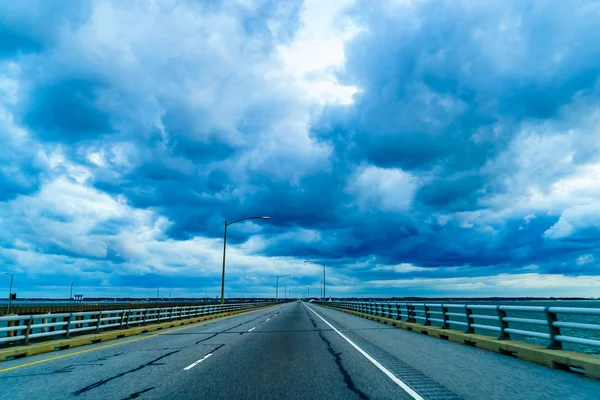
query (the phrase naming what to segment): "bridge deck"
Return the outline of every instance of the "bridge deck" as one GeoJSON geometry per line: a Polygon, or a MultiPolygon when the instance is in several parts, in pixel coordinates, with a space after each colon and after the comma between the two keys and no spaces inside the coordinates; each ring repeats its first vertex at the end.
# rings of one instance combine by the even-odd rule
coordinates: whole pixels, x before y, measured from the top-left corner
{"type": "Polygon", "coordinates": [[[81,398],[85,399],[130,398],[175,399],[179,398],[292,399],[419,399],[596,399],[600,389],[600,382],[573,374],[529,363],[516,359],[398,329],[316,305],[291,303],[247,313],[210,323],[188,326],[92,346],[0,363],[0,380],[5,398],[81,398]]]}

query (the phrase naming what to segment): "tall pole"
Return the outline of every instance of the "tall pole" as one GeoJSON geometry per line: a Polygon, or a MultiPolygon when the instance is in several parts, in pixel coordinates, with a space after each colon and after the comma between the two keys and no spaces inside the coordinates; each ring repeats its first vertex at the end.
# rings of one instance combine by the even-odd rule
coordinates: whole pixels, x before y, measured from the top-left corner
{"type": "Polygon", "coordinates": [[[74,282],[75,283],[79,282],[77,281],[73,281],[70,286],[70,290],[69,299],[72,300],[73,298],[72,294],[74,282]]]}
{"type": "Polygon", "coordinates": [[[169,292],[169,302],[171,299],[171,294],[173,289],[170,289],[169,292]]]}
{"type": "Polygon", "coordinates": [[[288,277],[292,275],[287,274],[289,275],[281,275],[276,277],[276,301],[278,298],[278,279],[282,277],[288,277]]]}
{"type": "Polygon", "coordinates": [[[323,298],[323,282],[321,279],[320,284],[320,298],[323,298]]]}
{"type": "Polygon", "coordinates": [[[326,284],[325,275],[326,267],[324,262],[323,264],[323,299],[327,298],[326,297],[326,284]]]}
{"type": "Polygon", "coordinates": [[[6,272],[5,275],[9,275],[11,276],[9,288],[8,299],[7,310],[6,314],[9,314],[10,312],[11,303],[12,299],[12,290],[14,274],[6,272]]]}
{"type": "Polygon", "coordinates": [[[224,226],[224,231],[223,250],[222,271],[222,281],[221,294],[221,298],[220,303],[223,304],[224,302],[224,292],[225,268],[226,250],[227,230],[227,225],[228,227],[227,221],[225,221],[224,226]]]}
{"type": "Polygon", "coordinates": [[[251,219],[258,219],[267,220],[271,219],[267,216],[253,216],[251,217],[247,217],[239,219],[229,223],[226,220],[224,223],[224,232],[223,249],[222,272],[222,277],[221,298],[220,303],[223,304],[225,299],[224,294],[225,273],[226,257],[226,250],[227,228],[228,226],[233,224],[239,222],[251,219]]]}
{"type": "Polygon", "coordinates": [[[326,264],[317,261],[305,260],[304,263],[308,263],[322,265],[323,267],[323,298],[327,297],[326,296],[326,264]]]}
{"type": "Polygon", "coordinates": [[[159,299],[159,289],[157,286],[157,302],[159,299]]]}
{"type": "Polygon", "coordinates": [[[286,283],[284,290],[285,297],[286,299],[288,298],[287,285],[286,283]]]}

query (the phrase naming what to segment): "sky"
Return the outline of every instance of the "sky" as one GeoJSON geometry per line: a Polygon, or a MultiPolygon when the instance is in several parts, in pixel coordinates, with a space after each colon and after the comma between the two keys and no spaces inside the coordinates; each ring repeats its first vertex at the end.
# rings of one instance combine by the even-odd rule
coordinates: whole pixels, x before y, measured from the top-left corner
{"type": "MultiPolygon", "coordinates": [[[[325,263],[328,296],[600,296],[600,17],[600,3],[593,1],[451,0],[159,0],[118,1],[22,0],[0,2],[0,272],[14,273],[14,291],[20,297],[67,297],[71,283],[83,297],[110,296],[155,297],[157,288],[163,296],[216,296],[220,294],[224,222],[251,216],[270,216],[270,220],[252,220],[228,226],[226,297],[275,295],[275,277],[281,274],[280,287],[319,295],[324,267],[303,260],[325,263]]],[[[9,275],[2,275],[0,289],[8,291],[9,275]]]]}

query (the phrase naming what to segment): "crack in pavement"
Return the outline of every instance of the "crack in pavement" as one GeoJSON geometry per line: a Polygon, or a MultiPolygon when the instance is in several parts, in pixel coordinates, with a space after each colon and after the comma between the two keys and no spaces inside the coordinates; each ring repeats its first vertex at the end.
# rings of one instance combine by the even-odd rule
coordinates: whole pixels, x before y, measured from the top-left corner
{"type": "Polygon", "coordinates": [[[357,394],[361,399],[368,400],[368,396],[358,389],[355,385],[347,370],[344,367],[340,356],[343,352],[336,352],[334,351],[330,341],[325,338],[322,332],[319,333],[320,338],[326,343],[328,352],[334,357],[337,366],[339,370],[342,375],[347,388],[351,391],[357,394]]]}
{"type": "Polygon", "coordinates": [[[71,365],[58,369],[52,371],[53,374],[68,373],[73,372],[76,367],[87,366],[102,366],[105,364],[89,362],[91,363],[75,364],[71,365]]]}
{"type": "Polygon", "coordinates": [[[160,364],[154,364],[158,361],[179,352],[181,350],[178,350],[168,353],[154,359],[149,362],[132,369],[116,375],[109,378],[103,379],[85,387],[72,393],[77,396],[88,391],[99,387],[111,381],[122,377],[128,374],[136,372],[145,368],[149,366],[162,365],[160,364]]]}
{"type": "MultiPolygon", "coordinates": [[[[149,362],[132,369],[108,378],[103,379],[76,391],[72,394],[76,396],[99,387],[111,381],[132,373],[139,371],[148,366],[161,365],[154,363],[173,354],[180,352],[182,350],[175,350],[159,357],[149,362]]],[[[227,332],[240,326],[264,317],[264,315],[259,315],[257,317],[247,320],[225,330],[215,333],[208,337],[198,341],[194,344],[198,344],[205,341],[227,332]]],[[[218,350],[226,344],[221,344],[214,349],[210,353],[218,350]]],[[[139,396],[139,394],[144,392],[138,392],[133,394],[139,396]]],[[[113,357],[123,353],[117,353],[113,357]]],[[[137,398],[130,395],[130,398],[137,398]]],[[[106,356],[105,359],[112,356],[106,356]]],[[[71,371],[63,371],[67,373],[71,371]]],[[[154,389],[152,388],[146,391],[154,389]]]]}
{"type": "Polygon", "coordinates": [[[101,357],[94,360],[91,362],[105,361],[110,358],[116,357],[121,355],[126,354],[123,352],[119,352],[121,353],[116,353],[114,354],[101,357]]]}
{"type": "MultiPolygon", "coordinates": [[[[221,334],[228,333],[236,333],[234,332],[228,332],[230,331],[241,326],[249,323],[261,318],[265,318],[265,315],[259,315],[259,316],[238,324],[222,331],[218,332],[215,333],[208,337],[198,341],[194,344],[198,344],[205,341],[215,337],[221,334]]],[[[248,332],[239,332],[240,336],[241,335],[248,332]]]]}
{"type": "MultiPolygon", "coordinates": [[[[342,352],[335,352],[330,341],[325,337],[322,331],[319,331],[319,336],[324,343],[326,344],[328,352],[334,357],[334,361],[343,377],[344,382],[349,390],[357,394],[360,398],[364,400],[369,400],[368,396],[357,388],[354,383],[350,375],[343,365],[341,358],[342,352]]],[[[317,326],[311,315],[309,313],[305,306],[304,309],[314,328],[318,327],[317,326]]]]}
{"type": "Polygon", "coordinates": [[[141,394],[148,392],[156,388],[154,387],[150,387],[145,389],[131,394],[127,397],[126,397],[121,400],[129,400],[139,398],[141,394]]]}

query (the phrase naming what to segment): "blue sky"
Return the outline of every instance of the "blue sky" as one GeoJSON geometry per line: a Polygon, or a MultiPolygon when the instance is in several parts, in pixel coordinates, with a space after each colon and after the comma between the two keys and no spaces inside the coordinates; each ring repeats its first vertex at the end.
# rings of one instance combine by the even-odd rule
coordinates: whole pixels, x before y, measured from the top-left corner
{"type": "Polygon", "coordinates": [[[295,1],[239,0],[42,1],[24,0],[0,2],[0,271],[15,273],[15,291],[21,296],[65,297],[71,282],[77,279],[76,292],[89,296],[155,296],[157,286],[178,296],[217,295],[220,289],[223,220],[266,214],[272,219],[230,226],[226,290],[229,296],[274,295],[275,275],[291,274],[281,283],[319,291],[322,267],[302,263],[307,258],[327,263],[329,295],[430,296],[599,296],[600,183],[600,6],[595,1],[461,1],[361,0],[295,1]]]}

